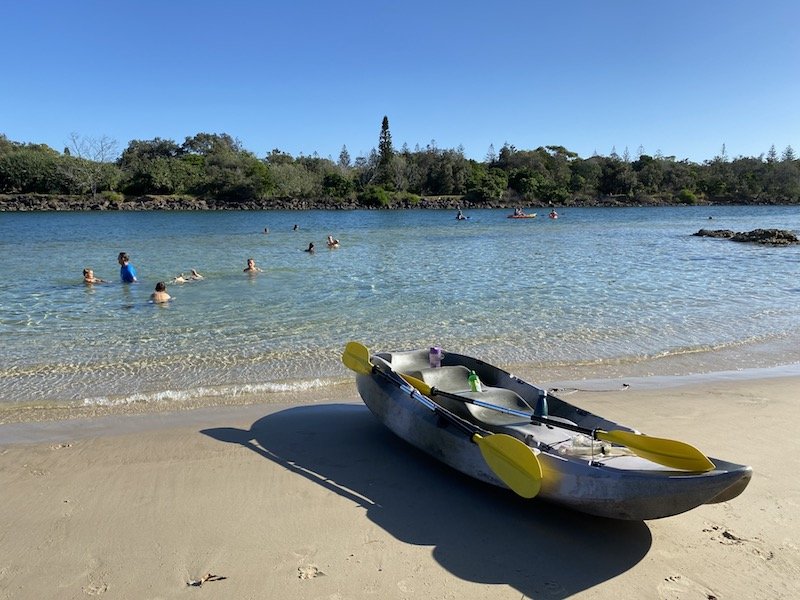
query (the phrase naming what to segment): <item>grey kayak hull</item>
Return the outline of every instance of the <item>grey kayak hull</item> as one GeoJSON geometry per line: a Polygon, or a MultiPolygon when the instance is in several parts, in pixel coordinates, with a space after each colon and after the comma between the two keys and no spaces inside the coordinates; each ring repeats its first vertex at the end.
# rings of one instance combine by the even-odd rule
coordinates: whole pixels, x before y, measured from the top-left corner
{"type": "MultiPolygon", "coordinates": [[[[715,469],[702,473],[673,470],[630,455],[609,458],[578,456],[561,451],[576,435],[534,423],[510,427],[494,427],[492,431],[512,434],[539,450],[538,457],[542,467],[542,485],[537,498],[531,500],[532,506],[540,499],[556,503],[582,512],[609,518],[632,520],[657,519],[682,513],[706,503],[726,501],[738,496],[746,487],[752,475],[751,467],[712,458],[715,469]],[[563,436],[564,442],[554,443],[554,436],[563,436]]],[[[468,434],[443,419],[414,396],[414,389],[393,373],[375,372],[369,375],[357,374],[357,388],[364,402],[381,423],[405,441],[458,471],[486,483],[501,487],[507,487],[491,470],[468,434]]],[[[470,367],[478,366],[483,369],[482,379],[516,388],[516,392],[535,397],[539,389],[481,361],[469,365],[470,357],[451,354],[447,357],[470,367]]],[[[579,425],[610,429],[623,427],[551,397],[551,403],[563,414],[582,419],[579,425]]],[[[388,355],[376,355],[375,360],[388,355]]]]}

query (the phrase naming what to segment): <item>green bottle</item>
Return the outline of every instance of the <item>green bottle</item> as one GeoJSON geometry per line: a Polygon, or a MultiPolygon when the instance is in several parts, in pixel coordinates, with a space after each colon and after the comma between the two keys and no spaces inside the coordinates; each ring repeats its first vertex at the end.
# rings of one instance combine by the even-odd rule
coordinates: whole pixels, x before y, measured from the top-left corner
{"type": "Polygon", "coordinates": [[[545,390],[541,390],[540,396],[538,398],[535,406],[534,415],[542,417],[548,417],[547,389],[543,389],[545,390]]]}
{"type": "Polygon", "coordinates": [[[482,392],[481,381],[473,369],[468,378],[469,383],[471,391],[476,392],[482,392]]]}

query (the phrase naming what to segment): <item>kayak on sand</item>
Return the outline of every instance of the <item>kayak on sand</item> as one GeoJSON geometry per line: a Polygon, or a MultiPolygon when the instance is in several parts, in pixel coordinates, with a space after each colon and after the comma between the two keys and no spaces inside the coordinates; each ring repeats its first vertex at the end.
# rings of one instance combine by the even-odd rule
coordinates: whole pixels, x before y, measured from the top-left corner
{"type": "Polygon", "coordinates": [[[435,358],[426,350],[372,353],[361,343],[348,342],[341,360],[356,373],[357,388],[365,404],[385,426],[407,442],[461,472],[492,485],[508,488],[526,498],[539,498],[587,513],[616,519],[645,520],[675,515],[703,505],[731,500],[746,488],[752,476],[751,467],[707,456],[692,445],[675,440],[647,436],[582,409],[477,358],[439,350],[435,358]]]}

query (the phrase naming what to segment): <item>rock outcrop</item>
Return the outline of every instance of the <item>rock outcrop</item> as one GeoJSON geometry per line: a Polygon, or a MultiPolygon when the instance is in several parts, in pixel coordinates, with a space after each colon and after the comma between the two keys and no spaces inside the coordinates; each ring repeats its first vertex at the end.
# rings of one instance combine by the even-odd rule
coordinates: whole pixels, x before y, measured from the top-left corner
{"type": "Polygon", "coordinates": [[[692,235],[697,236],[729,239],[736,242],[755,243],[769,245],[786,245],[800,243],[800,239],[792,231],[777,229],[757,229],[746,232],[734,232],[730,230],[711,230],[701,229],[692,235]]]}

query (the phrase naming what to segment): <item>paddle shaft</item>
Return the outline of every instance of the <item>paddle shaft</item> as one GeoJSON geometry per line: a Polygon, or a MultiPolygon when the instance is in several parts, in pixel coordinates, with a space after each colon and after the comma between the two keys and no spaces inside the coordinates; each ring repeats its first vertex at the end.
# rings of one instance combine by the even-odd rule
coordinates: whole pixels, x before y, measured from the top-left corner
{"type": "Polygon", "coordinates": [[[438,395],[456,400],[473,404],[480,407],[515,416],[545,425],[548,425],[591,436],[594,439],[599,439],[597,435],[598,430],[578,426],[571,423],[567,423],[553,420],[522,411],[515,410],[463,396],[431,387],[431,395],[438,395]]]}

